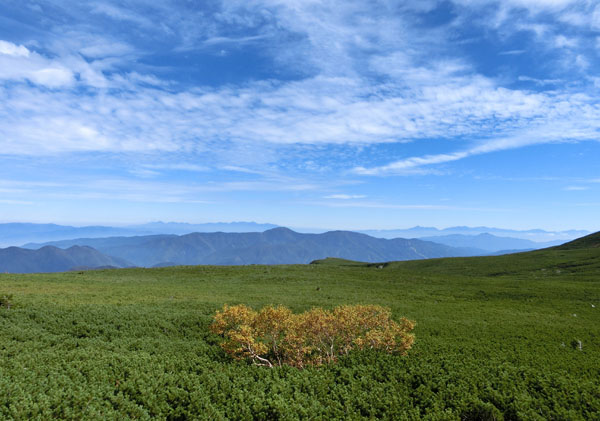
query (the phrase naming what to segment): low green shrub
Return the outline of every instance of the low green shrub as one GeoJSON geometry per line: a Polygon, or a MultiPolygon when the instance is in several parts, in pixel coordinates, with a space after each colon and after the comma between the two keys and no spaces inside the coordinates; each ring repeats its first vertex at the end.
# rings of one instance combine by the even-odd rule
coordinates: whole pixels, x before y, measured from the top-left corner
{"type": "Polygon", "coordinates": [[[11,294],[0,294],[0,308],[10,309],[12,307],[13,303],[13,295],[11,294]]]}

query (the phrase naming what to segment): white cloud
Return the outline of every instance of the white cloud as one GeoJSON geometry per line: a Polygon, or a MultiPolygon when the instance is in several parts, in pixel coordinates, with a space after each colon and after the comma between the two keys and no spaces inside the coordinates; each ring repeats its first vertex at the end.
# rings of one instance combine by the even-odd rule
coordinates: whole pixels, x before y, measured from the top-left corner
{"type": "Polygon", "coordinates": [[[73,73],[67,68],[60,63],[47,59],[36,53],[30,51],[24,47],[20,46],[4,41],[0,41],[0,80],[4,79],[21,81],[26,79],[36,84],[51,88],[55,88],[72,85],[74,81],[73,73]]]}
{"type": "Polygon", "coordinates": [[[31,10],[35,12],[43,13],[43,11],[42,7],[38,4],[27,4],[27,7],[31,10]]]}
{"type": "MultiPolygon", "coordinates": [[[[428,76],[424,78],[408,68],[399,79],[392,94],[377,95],[379,87],[365,84],[360,79],[319,77],[286,83],[256,82],[243,88],[195,89],[185,92],[168,92],[141,85],[133,78],[125,85],[125,79],[107,81],[129,87],[132,91],[120,91],[117,95],[101,92],[82,95],[68,91],[48,92],[25,86],[16,86],[0,91],[0,118],[12,123],[0,127],[2,153],[35,155],[79,151],[152,151],[200,153],[242,149],[221,165],[239,166],[235,157],[252,155],[256,159],[278,159],[268,151],[289,145],[348,144],[360,145],[408,141],[431,137],[486,136],[489,131],[506,135],[507,139],[524,137],[523,130],[529,127],[559,127],[554,137],[583,139],[593,135],[600,122],[600,110],[593,97],[578,94],[542,93],[504,89],[489,79],[447,70],[461,67],[441,65],[421,70],[428,76]]],[[[462,155],[419,157],[396,165],[396,170],[414,168],[433,160],[439,163],[459,159],[462,155]]],[[[54,84],[66,84],[69,76],[67,72],[60,76],[54,84]]],[[[53,81],[47,78],[38,82],[50,85],[53,81]]],[[[542,141],[555,141],[550,136],[543,136],[542,141]]]]}
{"type": "Polygon", "coordinates": [[[17,204],[23,202],[23,197],[29,198],[33,197],[40,202],[68,199],[117,200],[137,202],[162,203],[214,203],[220,199],[223,193],[252,191],[275,192],[297,192],[318,190],[321,186],[298,179],[288,177],[264,179],[259,181],[219,181],[195,183],[188,179],[184,182],[180,181],[160,181],[154,180],[156,174],[144,169],[134,170],[129,172],[140,178],[133,179],[129,178],[80,177],[59,183],[48,183],[44,181],[38,181],[0,180],[0,185],[19,186],[19,191],[7,192],[15,197],[4,197],[5,203],[17,204]]]}
{"type": "Polygon", "coordinates": [[[500,55],[521,55],[526,53],[526,50],[519,49],[517,50],[509,50],[498,53],[500,55]]]}
{"type": "Polygon", "coordinates": [[[210,170],[210,168],[206,166],[186,163],[170,163],[168,164],[149,164],[145,166],[146,168],[162,170],[176,170],[180,171],[201,172],[205,172],[210,170]]]}
{"type": "Polygon", "coordinates": [[[220,169],[228,171],[245,173],[250,174],[263,174],[263,172],[237,166],[233,165],[225,165],[220,168],[220,169]]]}
{"type": "Polygon", "coordinates": [[[547,42],[548,38],[547,34],[552,31],[551,25],[547,24],[539,23],[528,21],[524,22],[519,22],[514,25],[514,29],[518,31],[528,31],[532,32],[536,35],[537,39],[547,42]]]}
{"type": "Polygon", "coordinates": [[[5,199],[0,199],[0,204],[11,205],[33,205],[34,203],[35,202],[19,200],[5,199]]]}
{"type": "MultiPolygon", "coordinates": [[[[595,137],[600,114],[594,95],[583,97],[563,87],[538,93],[528,90],[506,89],[499,80],[479,75],[470,60],[434,54],[447,46],[443,29],[419,32],[403,17],[389,13],[390,3],[349,1],[342,9],[329,2],[263,0],[255,2],[227,1],[215,24],[198,32],[189,28],[180,11],[164,17],[170,24],[178,18],[188,37],[179,43],[185,46],[273,41],[274,28],[295,34],[298,41],[289,48],[277,44],[269,49],[279,63],[294,64],[312,74],[303,80],[281,81],[268,80],[218,87],[179,88],[169,81],[135,71],[117,72],[123,56],[139,54],[126,42],[65,31],[63,47],[67,49],[51,59],[25,47],[2,41],[0,51],[11,51],[0,56],[0,79],[28,81],[56,91],[21,85],[0,89],[0,119],[11,123],[0,126],[0,152],[6,154],[36,155],[97,151],[116,153],[141,152],[152,154],[186,153],[222,168],[242,168],[255,172],[255,165],[285,160],[285,152],[290,146],[395,144],[423,139],[482,138],[481,144],[448,153],[411,157],[373,168],[357,168],[356,173],[415,173],[420,167],[459,160],[468,156],[530,144],[526,137],[536,137],[541,143],[595,137]],[[224,22],[254,29],[251,36],[224,35],[217,25],[224,22]],[[556,132],[548,135],[546,127],[556,127],[556,132]],[[485,140],[493,131],[496,140],[485,140]]],[[[105,2],[92,5],[95,13],[143,27],[149,24],[145,16],[105,2]]],[[[515,29],[528,27],[548,37],[549,42],[578,49],[579,39],[555,33],[551,24],[530,20],[515,23],[515,29]]],[[[572,5],[567,1],[512,1],[507,6],[553,11],[572,5]]],[[[558,79],[527,79],[542,87],[558,79]]],[[[578,55],[571,62],[586,68],[586,56],[578,55]]],[[[168,12],[167,3],[159,2],[152,6],[168,12]]],[[[484,2],[464,2],[463,6],[480,7],[484,2]]],[[[433,3],[428,1],[423,10],[431,10],[433,3]]],[[[523,50],[505,52],[522,54],[523,50]]]]}
{"type": "Polygon", "coordinates": [[[588,60],[584,55],[578,54],[575,58],[575,63],[580,69],[585,70],[590,67],[590,64],[588,60]]]}
{"type": "Polygon", "coordinates": [[[406,158],[386,165],[372,168],[357,167],[353,169],[354,173],[362,175],[379,175],[402,174],[409,170],[423,166],[447,163],[464,159],[473,156],[505,150],[520,148],[533,145],[546,143],[589,140],[597,140],[597,132],[600,128],[600,123],[589,127],[577,127],[576,123],[572,128],[564,124],[547,122],[547,126],[525,130],[515,136],[481,141],[481,143],[465,150],[449,153],[406,158]]]}
{"type": "Polygon", "coordinates": [[[133,53],[135,51],[132,46],[121,42],[117,42],[106,40],[93,40],[91,45],[88,44],[80,48],[79,52],[87,57],[98,59],[108,57],[122,56],[133,53]]]}
{"type": "Polygon", "coordinates": [[[217,36],[206,39],[203,43],[205,45],[230,44],[244,44],[257,41],[264,40],[268,36],[264,34],[262,35],[249,36],[241,37],[234,38],[230,37],[217,36]]]}
{"type": "Polygon", "coordinates": [[[452,0],[456,3],[468,6],[478,6],[496,3],[509,8],[521,8],[526,9],[533,13],[538,13],[546,11],[560,11],[572,5],[577,5],[581,0],[452,0]]]}
{"type": "Polygon", "coordinates": [[[518,79],[520,81],[532,82],[538,85],[551,85],[560,83],[564,83],[564,81],[560,79],[540,79],[524,76],[519,76],[518,79]]]}
{"type": "Polygon", "coordinates": [[[134,168],[129,171],[129,172],[137,177],[148,178],[156,177],[160,175],[160,172],[152,170],[145,168],[134,168]]]}
{"type": "Polygon", "coordinates": [[[111,4],[105,2],[105,3],[96,3],[92,9],[92,13],[101,14],[109,17],[114,19],[134,23],[142,26],[151,27],[156,27],[156,24],[149,19],[138,13],[131,12],[125,8],[118,7],[111,4]]]}
{"type": "Polygon", "coordinates": [[[74,82],[73,73],[69,70],[64,68],[57,67],[55,68],[46,68],[30,72],[27,77],[28,79],[37,84],[53,88],[70,85],[74,82]]]}
{"type": "Polygon", "coordinates": [[[527,8],[532,9],[561,9],[573,4],[577,4],[580,0],[503,0],[510,4],[527,8]]]}
{"type": "Polygon", "coordinates": [[[584,191],[589,189],[589,187],[581,186],[568,186],[563,189],[563,190],[568,191],[584,191]]]}
{"type": "Polygon", "coordinates": [[[554,41],[555,47],[560,48],[572,48],[577,46],[578,44],[578,40],[574,38],[567,37],[563,35],[559,35],[555,37],[554,41]]]}
{"type": "Polygon", "coordinates": [[[591,19],[591,28],[597,31],[600,31],[600,4],[595,7],[593,12],[590,17],[591,19]]]}
{"type": "Polygon", "coordinates": [[[357,174],[364,175],[383,175],[391,173],[394,174],[400,174],[404,173],[408,170],[427,165],[446,163],[462,159],[474,154],[474,151],[464,151],[448,154],[428,155],[421,157],[411,157],[382,166],[373,168],[356,167],[352,170],[357,174]]]}
{"type": "Polygon", "coordinates": [[[361,199],[367,197],[364,195],[358,195],[338,194],[334,194],[332,195],[324,196],[325,199],[348,200],[355,199],[361,199]]]}
{"type": "Polygon", "coordinates": [[[400,204],[365,201],[317,201],[315,202],[308,202],[305,204],[329,207],[340,208],[355,208],[378,209],[407,210],[419,210],[442,211],[456,210],[467,211],[506,211],[506,209],[475,208],[446,205],[416,204],[400,204]]]}
{"type": "Polygon", "coordinates": [[[21,45],[17,45],[0,39],[0,54],[8,55],[12,56],[29,57],[30,52],[27,48],[21,45]]]}
{"type": "Polygon", "coordinates": [[[558,15],[558,19],[562,22],[564,22],[574,26],[581,26],[586,25],[588,21],[588,17],[584,14],[578,11],[566,11],[558,15]]]}

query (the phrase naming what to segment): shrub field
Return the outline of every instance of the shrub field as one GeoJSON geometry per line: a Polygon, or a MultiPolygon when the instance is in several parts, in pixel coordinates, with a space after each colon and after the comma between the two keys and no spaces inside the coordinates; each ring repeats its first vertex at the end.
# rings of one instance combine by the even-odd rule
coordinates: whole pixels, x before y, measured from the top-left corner
{"type": "Polygon", "coordinates": [[[569,250],[549,250],[499,257],[448,259],[369,265],[331,259],[308,265],[224,267],[204,266],[151,269],[131,269],[27,275],[0,275],[0,296],[10,298],[10,306],[0,305],[0,419],[129,419],[294,420],[301,419],[484,420],[600,420],[600,248],[569,250]],[[296,313],[319,307],[329,309],[346,304],[380,305],[391,309],[394,321],[405,317],[416,322],[415,343],[405,356],[373,351],[353,351],[331,364],[301,369],[287,366],[268,368],[233,359],[220,348],[221,339],[209,329],[215,314],[225,305],[243,304],[258,309],[268,305],[284,305],[296,313]]]}

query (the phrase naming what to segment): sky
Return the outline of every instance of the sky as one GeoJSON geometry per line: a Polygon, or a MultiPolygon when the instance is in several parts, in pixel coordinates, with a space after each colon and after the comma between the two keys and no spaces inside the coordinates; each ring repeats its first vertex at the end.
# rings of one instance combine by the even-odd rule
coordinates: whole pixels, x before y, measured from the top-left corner
{"type": "Polygon", "coordinates": [[[76,225],[141,223],[160,220],[196,223],[240,221],[267,222],[286,226],[337,229],[389,229],[415,226],[492,226],[515,229],[600,229],[600,2],[596,0],[408,0],[322,0],[127,0],[67,1],[3,0],[0,4],[0,222],[50,222],[76,225]]]}

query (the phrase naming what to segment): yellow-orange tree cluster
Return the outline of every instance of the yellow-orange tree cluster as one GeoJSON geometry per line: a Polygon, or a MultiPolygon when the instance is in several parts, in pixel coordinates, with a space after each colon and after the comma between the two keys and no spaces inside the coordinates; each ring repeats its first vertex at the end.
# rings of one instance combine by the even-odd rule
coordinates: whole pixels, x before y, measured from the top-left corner
{"type": "Polygon", "coordinates": [[[391,320],[391,311],[387,308],[374,305],[347,305],[337,307],[329,311],[318,307],[296,315],[284,306],[266,306],[258,312],[244,305],[229,306],[225,305],[222,311],[217,312],[211,327],[213,332],[223,336],[225,340],[222,344],[223,349],[235,359],[249,359],[255,364],[269,367],[285,365],[289,365],[301,368],[308,366],[334,362],[341,355],[347,354],[354,349],[375,349],[390,353],[405,354],[414,342],[414,335],[410,333],[414,327],[414,322],[403,318],[398,322],[391,320]]]}

